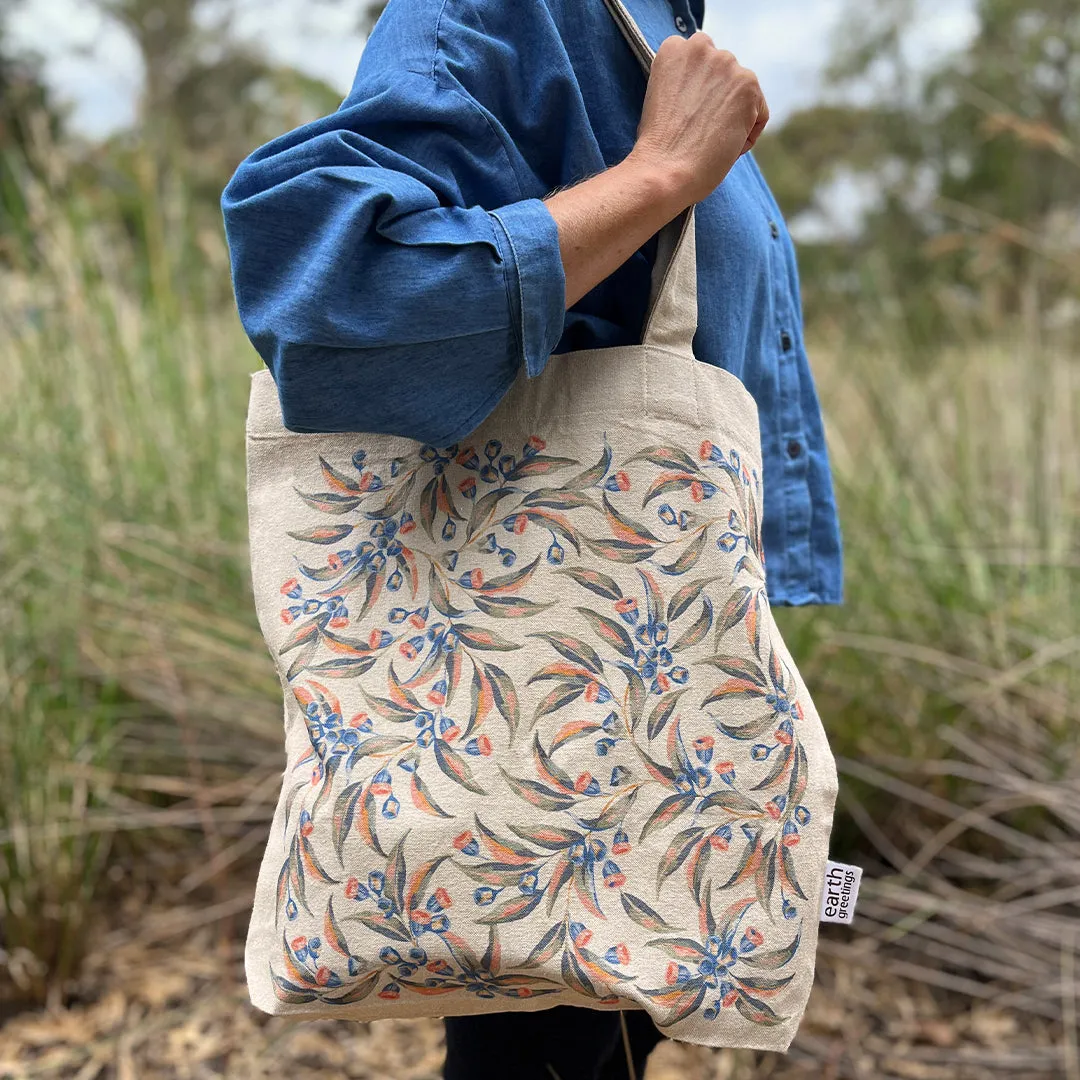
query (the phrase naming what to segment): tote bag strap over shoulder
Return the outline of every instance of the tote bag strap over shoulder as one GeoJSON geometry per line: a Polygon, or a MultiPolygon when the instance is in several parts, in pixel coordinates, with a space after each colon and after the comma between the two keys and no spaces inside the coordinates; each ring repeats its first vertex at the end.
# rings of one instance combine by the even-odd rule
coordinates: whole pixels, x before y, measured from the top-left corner
{"type": "MultiPolygon", "coordinates": [[[[654,264],[648,312],[644,324],[642,344],[692,356],[692,344],[697,325],[697,281],[694,206],[683,211],[659,232],[656,259],[654,264]]],[[[622,0],[603,0],[631,49],[648,75],[655,53],[622,0]]]]}

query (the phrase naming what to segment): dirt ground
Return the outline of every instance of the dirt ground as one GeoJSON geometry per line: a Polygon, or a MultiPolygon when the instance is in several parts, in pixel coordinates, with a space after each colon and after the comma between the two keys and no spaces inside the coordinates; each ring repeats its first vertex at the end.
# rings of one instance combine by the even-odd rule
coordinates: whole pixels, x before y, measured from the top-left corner
{"type": "MultiPolygon", "coordinates": [[[[210,1080],[275,1080],[303,1075],[311,1080],[438,1079],[442,1062],[441,1023],[429,1020],[358,1024],[345,1021],[301,1022],[263,1015],[250,1005],[243,980],[242,939],[219,921],[208,926],[204,911],[171,911],[140,917],[136,931],[119,930],[103,935],[64,1005],[16,1014],[0,1030],[0,1077],[4,1080],[210,1080]]],[[[788,1056],[707,1050],[668,1042],[655,1051],[643,1080],[842,1080],[974,1080],[1007,1075],[1012,1078],[1074,1078],[1048,1030],[1022,1026],[1015,1015],[959,1006],[946,1016],[950,1004],[920,984],[901,980],[877,959],[875,943],[846,931],[822,936],[817,984],[798,1038],[788,1056]]]]}

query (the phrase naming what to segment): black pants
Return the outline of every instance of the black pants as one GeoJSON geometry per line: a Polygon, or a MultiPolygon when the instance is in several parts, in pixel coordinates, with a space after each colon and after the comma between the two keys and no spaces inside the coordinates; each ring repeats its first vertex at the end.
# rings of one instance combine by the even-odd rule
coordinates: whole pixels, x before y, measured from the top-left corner
{"type": "Polygon", "coordinates": [[[643,1080],[647,1056],[663,1037],[646,1013],[635,1009],[625,1012],[634,1072],[628,1070],[619,1013],[564,1006],[533,1012],[499,1013],[445,1018],[447,1054],[443,1080],[620,1080],[643,1080]]]}

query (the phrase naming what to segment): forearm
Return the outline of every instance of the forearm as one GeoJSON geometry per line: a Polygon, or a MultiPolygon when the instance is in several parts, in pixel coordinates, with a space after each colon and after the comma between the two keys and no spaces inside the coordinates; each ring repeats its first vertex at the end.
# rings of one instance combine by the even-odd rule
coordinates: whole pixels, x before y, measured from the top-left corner
{"type": "Polygon", "coordinates": [[[568,309],[619,267],[652,236],[690,204],[685,182],[670,169],[632,152],[624,161],[572,187],[555,193],[544,200],[558,227],[560,252],[565,273],[565,302],[568,309]]]}

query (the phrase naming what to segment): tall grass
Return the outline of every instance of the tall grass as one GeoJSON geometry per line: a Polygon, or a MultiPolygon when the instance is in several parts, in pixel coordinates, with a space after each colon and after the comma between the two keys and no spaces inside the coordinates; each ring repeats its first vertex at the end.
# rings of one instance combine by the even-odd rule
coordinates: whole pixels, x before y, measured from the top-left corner
{"type": "Polygon", "coordinates": [[[53,175],[50,186],[26,176],[25,233],[34,238],[0,285],[0,511],[3,552],[0,575],[0,941],[11,975],[22,991],[36,997],[72,970],[93,920],[92,897],[107,864],[120,876],[160,876],[166,848],[178,848],[178,830],[200,829],[213,852],[222,850],[205,789],[226,775],[234,779],[273,748],[273,678],[252,621],[247,592],[242,420],[253,354],[231,311],[207,299],[220,294],[227,256],[215,232],[201,264],[177,268],[175,254],[193,230],[182,201],[146,197],[133,203],[53,175]],[[146,835],[149,808],[174,802],[172,831],[146,835]],[[123,849],[141,843],[140,858],[109,858],[119,837],[123,849]]]}
{"type": "MultiPolygon", "coordinates": [[[[255,624],[246,576],[243,422],[249,373],[259,365],[224,297],[228,263],[218,233],[150,171],[134,169],[135,195],[121,204],[64,176],[26,183],[26,234],[35,238],[0,282],[0,786],[0,965],[27,999],[58,993],[104,909],[121,891],[157,892],[167,900],[205,891],[223,912],[240,911],[249,897],[229,884],[229,870],[259,852],[281,774],[279,687],[255,624]]],[[[978,964],[980,943],[1007,939],[1009,922],[984,922],[1037,887],[1067,893],[1029,942],[1034,957],[1000,977],[1004,994],[1021,995],[1053,952],[1046,939],[1075,917],[1079,841],[1067,799],[1080,785],[1077,743],[1080,678],[1080,374],[1075,357],[1027,337],[943,352],[915,371],[888,345],[834,337],[814,349],[846,539],[846,606],[778,613],[846,772],[835,845],[872,861],[882,883],[870,886],[870,932],[879,945],[912,942],[907,972],[953,968],[953,991],[990,976],[978,964]],[[983,930],[939,922],[940,900],[960,894],[981,913],[983,930]],[[926,946],[943,924],[954,952],[926,962],[926,946]],[[1029,839],[1033,854],[1064,844],[1070,856],[1054,865],[1019,850],[1029,839]]]]}

